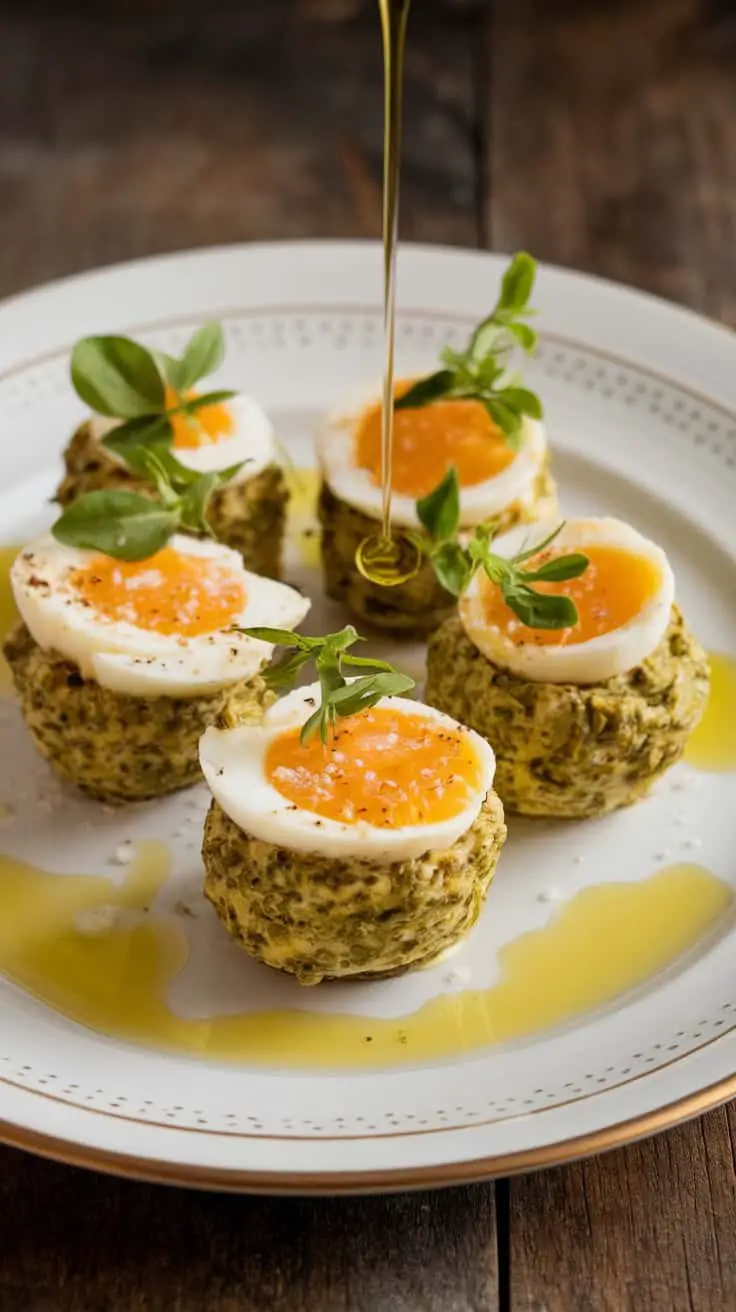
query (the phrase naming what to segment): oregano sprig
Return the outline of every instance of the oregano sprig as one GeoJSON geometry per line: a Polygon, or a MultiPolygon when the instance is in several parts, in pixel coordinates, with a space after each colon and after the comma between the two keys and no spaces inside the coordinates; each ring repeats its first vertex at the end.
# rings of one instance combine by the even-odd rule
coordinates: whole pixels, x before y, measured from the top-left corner
{"type": "Polygon", "coordinates": [[[508,606],[523,624],[531,628],[554,629],[572,627],[578,620],[577,608],[569,596],[540,592],[533,585],[540,582],[565,581],[581,576],[588,567],[588,557],[579,552],[555,556],[529,569],[524,568],[526,562],[539,557],[557,537],[564,525],[560,524],[542,541],[510,558],[503,557],[491,549],[496,530],[493,524],[481,524],[467,537],[458,533],[460,517],[460,495],[457,475],[454,467],[430,494],[416,503],[417,514],[426,534],[416,538],[417,544],[429,559],[439,582],[453,596],[460,597],[480,568],[499,588],[508,606]]]}
{"type": "Polygon", "coordinates": [[[182,531],[198,535],[213,535],[207,519],[207,507],[213,490],[234,476],[241,464],[219,471],[200,474],[181,465],[166,448],[141,446],[135,450],[135,468],[154,485],[155,497],[122,490],[98,490],[79,496],[52,525],[52,536],[66,545],[98,551],[115,558],[127,561],[144,560],[161,550],[175,533],[182,531]]]}
{"type": "Polygon", "coordinates": [[[440,399],[473,399],[480,402],[503,434],[508,445],[517,449],[524,415],[541,420],[543,411],[539,396],[521,385],[521,380],[508,372],[509,356],[517,345],[530,354],[535,348],[539,337],[526,320],[534,314],[530,302],[536,271],[536,262],[525,252],[519,252],[513,258],[503,277],[497,302],[490,314],[476,327],[463,352],[446,347],[440,353],[443,369],[418,380],[395,403],[395,410],[422,407],[440,399]]]}
{"type": "Polygon", "coordinates": [[[130,462],[130,454],[147,445],[170,448],[173,440],[172,417],[182,414],[194,423],[199,409],[230,399],[236,393],[223,388],[194,397],[187,395],[201,379],[217,369],[224,359],[225,345],[222,325],[212,322],[204,325],[193,334],[179,358],[148,347],[123,336],[92,336],[81,339],[73,348],[71,362],[71,379],[77,394],[95,413],[122,421],[101,440],[103,445],[137,472],[142,471],[130,462]],[[167,387],[176,397],[174,404],[167,404],[167,387]]]}
{"type": "Polygon", "coordinates": [[[301,727],[301,742],[306,743],[318,732],[323,743],[327,743],[330,733],[334,733],[338,718],[345,718],[373,706],[384,697],[406,693],[414,687],[414,680],[383,660],[349,654],[349,650],[357,641],[364,641],[351,624],[338,632],[318,637],[308,637],[292,631],[266,627],[247,628],[242,631],[247,635],[287,649],[283,658],[268,668],[263,675],[269,687],[275,690],[291,688],[304,667],[313,660],[320,685],[320,705],[301,727]],[[346,678],[346,669],[366,671],[356,677],[346,678]]]}

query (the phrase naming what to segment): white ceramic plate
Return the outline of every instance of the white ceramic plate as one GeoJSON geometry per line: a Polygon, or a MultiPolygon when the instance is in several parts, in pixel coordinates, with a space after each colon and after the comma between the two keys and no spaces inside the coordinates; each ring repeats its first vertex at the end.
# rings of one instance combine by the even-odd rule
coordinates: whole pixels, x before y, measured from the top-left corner
{"type": "MultiPolygon", "coordinates": [[[[344,1071],[336,1051],[333,1069],[276,1068],[214,1061],[127,1043],[84,1029],[0,978],[0,1119],[6,1140],[74,1162],[148,1178],[239,1189],[327,1192],[448,1183],[538,1166],[602,1149],[677,1122],[736,1094],[736,927],[726,914],[717,934],[646,986],[557,1030],[433,1062],[344,1071]]],[[[389,1017],[409,1014],[434,994],[492,983],[501,946],[551,918],[581,887],[601,882],[642,880],[666,861],[695,859],[736,887],[736,776],[677,768],[645,803],[622,814],[579,826],[515,825],[481,923],[453,962],[402,980],[308,991],[254,965],[231,944],[199,894],[198,822],[206,799],[198,793],[117,813],[94,806],[55,784],[33,753],[14,707],[6,702],[0,727],[0,800],[3,804],[2,851],[59,875],[97,873],[119,883],[124,871],[109,860],[122,839],[163,838],[172,848],[173,872],[151,910],[188,942],[188,961],[167,987],[166,1006],[188,1018],[282,1007],[389,1017]],[[176,914],[183,900],[196,915],[176,914]]],[[[337,393],[381,372],[380,254],[376,245],[324,243],[225,248],[141,262],[56,284],[0,306],[0,506],[4,541],[19,542],[50,520],[45,502],[58,480],[61,447],[81,410],[67,382],[68,345],[89,331],[128,330],[171,350],[206,316],[224,320],[230,351],[223,378],[258,395],[270,411],[297,465],[309,465],[313,424],[337,393]]],[[[593,279],[545,268],[537,284],[543,344],[528,376],[544,397],[565,508],[627,517],[665,546],[677,571],[680,600],[706,647],[736,655],[735,558],[736,546],[736,347],[730,333],[678,308],[593,279]]],[[[429,368],[442,342],[462,339],[492,301],[502,260],[485,254],[408,247],[400,259],[398,349],[400,370],[429,368]]],[[[290,572],[313,590],[317,583],[296,554],[290,572]]],[[[342,617],[318,604],[313,626],[342,617]]]]}

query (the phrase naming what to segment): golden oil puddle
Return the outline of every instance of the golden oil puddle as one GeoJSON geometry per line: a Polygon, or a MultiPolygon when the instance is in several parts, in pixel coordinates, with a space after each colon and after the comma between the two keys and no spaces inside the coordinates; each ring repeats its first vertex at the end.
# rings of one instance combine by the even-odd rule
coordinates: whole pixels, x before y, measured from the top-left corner
{"type": "Polygon", "coordinates": [[[173,1014],[166,1002],[168,987],[185,964],[188,949],[185,934],[171,917],[148,912],[153,897],[169,875],[170,859],[166,845],[152,841],[138,845],[121,887],[100,876],[56,876],[6,857],[0,858],[0,972],[66,1017],[112,1037],[217,1060],[303,1068],[362,1068],[437,1060],[540,1032],[603,1006],[654,977],[709,934],[733,903],[730,887],[698,865],[672,866],[637,884],[613,883],[582,890],[541,929],[529,932],[500,950],[500,981],[489,988],[435,998],[407,1017],[388,1019],[283,1010],[186,1020],[173,1014]]]}
{"type": "Polygon", "coordinates": [[[295,468],[291,467],[285,470],[286,483],[290,493],[288,527],[289,537],[294,544],[302,563],[311,569],[319,570],[321,564],[320,533],[317,517],[317,502],[321,480],[321,475],[317,469],[295,468]]]}
{"type": "Polygon", "coordinates": [[[703,718],[688,742],[684,758],[687,763],[700,770],[712,772],[736,771],[736,660],[723,654],[711,653],[709,657],[711,683],[709,698],[703,718]]]}
{"type": "MultiPolygon", "coordinates": [[[[9,582],[9,574],[10,568],[20,549],[17,545],[0,547],[0,644],[18,617],[9,582]]],[[[12,694],[12,682],[9,668],[4,658],[0,653],[0,696],[12,694]]]]}

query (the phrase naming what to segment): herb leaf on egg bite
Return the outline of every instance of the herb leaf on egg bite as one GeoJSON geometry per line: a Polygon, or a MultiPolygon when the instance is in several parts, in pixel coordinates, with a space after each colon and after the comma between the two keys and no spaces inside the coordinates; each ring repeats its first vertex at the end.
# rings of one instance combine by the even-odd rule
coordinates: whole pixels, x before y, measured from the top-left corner
{"type": "Polygon", "coordinates": [[[213,536],[206,514],[211,493],[237,473],[240,464],[222,470],[200,474],[180,464],[167,448],[140,446],[135,453],[136,467],[156,488],[155,498],[123,490],[98,490],[82,495],[68,506],[52,527],[52,535],[65,545],[99,551],[116,559],[131,561],[144,560],[161,550],[176,532],[183,531],[198,535],[213,536]]]}
{"type": "Polygon", "coordinates": [[[588,557],[579,552],[553,557],[528,569],[523,568],[526,562],[539,557],[554,541],[564,526],[561,522],[544,540],[510,558],[503,557],[491,550],[496,531],[493,523],[477,525],[471,535],[458,533],[460,514],[459,486],[456,471],[452,467],[432,493],[416,503],[417,515],[427,536],[415,536],[415,543],[429,559],[440,584],[452,595],[459,598],[479,569],[483,569],[490,581],[499,587],[507,605],[526,627],[542,629],[557,629],[571,627],[578,621],[578,611],[572,599],[564,595],[541,592],[534,587],[534,583],[557,582],[580,577],[588,567],[588,557]]]}
{"type": "Polygon", "coordinates": [[[543,411],[539,396],[521,385],[521,380],[508,372],[508,363],[511,352],[518,345],[528,354],[536,348],[538,335],[525,320],[534,314],[529,304],[536,273],[536,262],[525,252],[519,252],[513,258],[503,277],[497,302],[490,314],[475,328],[463,352],[446,347],[440,353],[442,369],[419,380],[395,401],[395,410],[421,407],[441,399],[472,399],[481,403],[504,436],[508,446],[517,450],[524,415],[541,420],[543,411]]]}
{"type": "Polygon", "coordinates": [[[320,705],[302,726],[300,737],[304,745],[318,732],[323,743],[327,744],[330,733],[335,731],[337,719],[348,717],[370,708],[383,698],[407,693],[416,685],[413,678],[395,669],[390,663],[371,657],[360,657],[349,654],[349,648],[363,639],[351,624],[339,631],[319,637],[308,637],[288,630],[266,627],[254,627],[241,630],[248,636],[288,649],[283,659],[261,672],[267,684],[273,690],[284,690],[291,687],[306,664],[313,659],[321,690],[320,705]],[[346,677],[344,668],[365,670],[366,674],[346,677]]]}
{"type": "Polygon", "coordinates": [[[224,333],[219,323],[207,323],[195,332],[179,358],[147,347],[124,336],[92,336],[81,339],[73,348],[71,362],[71,380],[78,395],[94,412],[109,418],[121,419],[121,423],[102,438],[102,445],[119,457],[135,472],[144,472],[140,465],[141,449],[146,446],[171,448],[173,440],[171,418],[183,414],[191,424],[197,425],[197,412],[202,408],[216,405],[235,396],[234,390],[221,389],[195,396],[189,394],[196,383],[219,367],[225,355],[224,333]]]}

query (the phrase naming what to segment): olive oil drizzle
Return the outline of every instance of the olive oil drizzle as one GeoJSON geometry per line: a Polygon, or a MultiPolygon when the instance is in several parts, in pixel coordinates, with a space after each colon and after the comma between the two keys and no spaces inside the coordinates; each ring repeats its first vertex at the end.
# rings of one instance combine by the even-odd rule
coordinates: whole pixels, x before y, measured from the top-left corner
{"type": "Polygon", "coordinates": [[[388,587],[403,583],[416,574],[420,563],[419,550],[409,539],[403,536],[392,537],[391,513],[393,434],[396,262],[398,231],[404,54],[407,24],[411,0],[378,0],[382,26],[385,92],[384,126],[383,213],[384,344],[385,358],[383,386],[381,464],[382,516],[380,533],[365,539],[358,548],[355,559],[359,571],[371,582],[388,587]]]}

